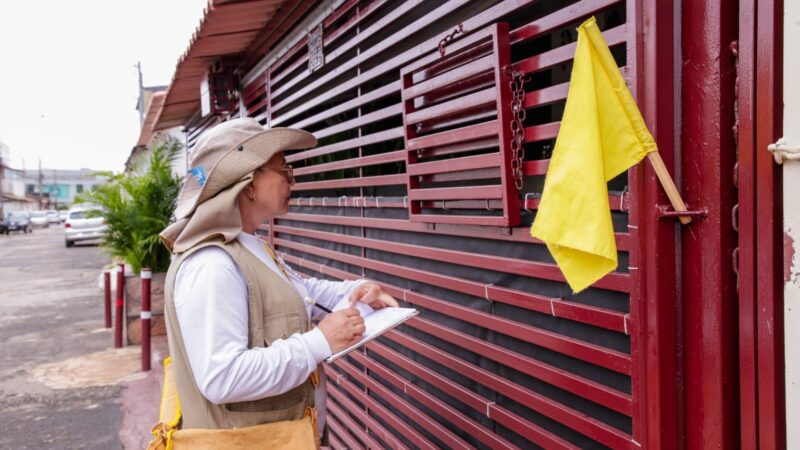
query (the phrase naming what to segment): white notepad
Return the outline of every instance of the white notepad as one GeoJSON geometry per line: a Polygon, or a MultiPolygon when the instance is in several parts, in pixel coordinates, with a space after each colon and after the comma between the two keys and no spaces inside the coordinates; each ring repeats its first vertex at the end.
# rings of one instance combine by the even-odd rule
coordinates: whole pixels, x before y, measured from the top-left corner
{"type": "MultiPolygon", "coordinates": [[[[365,323],[366,330],[361,340],[343,350],[333,354],[324,361],[329,363],[357,348],[376,338],[382,334],[397,326],[419,313],[419,311],[413,308],[389,307],[375,310],[368,305],[363,303],[357,303],[356,308],[360,311],[365,323]]],[[[332,310],[335,311],[349,307],[349,300],[345,298],[336,305],[332,310]]]]}

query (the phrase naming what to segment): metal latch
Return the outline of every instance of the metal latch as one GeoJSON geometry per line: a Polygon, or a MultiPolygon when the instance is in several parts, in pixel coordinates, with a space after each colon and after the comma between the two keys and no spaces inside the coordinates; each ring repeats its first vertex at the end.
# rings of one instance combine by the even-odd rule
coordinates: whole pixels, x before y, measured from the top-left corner
{"type": "Polygon", "coordinates": [[[686,218],[684,217],[701,219],[708,216],[708,211],[706,208],[694,210],[677,211],[671,208],[667,205],[660,205],[656,207],[657,211],[657,216],[659,219],[666,218],[686,218]]]}
{"type": "Polygon", "coordinates": [[[776,142],[768,146],[768,150],[772,153],[776,163],[781,165],[785,160],[796,161],[800,161],[800,147],[787,145],[788,144],[783,136],[776,142]]]}

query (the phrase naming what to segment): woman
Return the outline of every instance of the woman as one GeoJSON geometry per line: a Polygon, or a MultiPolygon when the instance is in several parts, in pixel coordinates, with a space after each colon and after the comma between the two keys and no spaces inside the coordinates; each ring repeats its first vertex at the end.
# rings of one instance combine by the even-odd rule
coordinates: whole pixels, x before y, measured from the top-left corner
{"type": "Polygon", "coordinates": [[[301,277],[279,259],[271,248],[255,234],[258,226],[269,219],[286,214],[294,181],[291,167],[287,165],[282,151],[316,146],[316,139],[305,131],[282,128],[266,130],[254,119],[242,118],[225,122],[203,133],[190,156],[191,171],[182,188],[175,211],[177,221],[161,233],[162,240],[175,255],[166,278],[165,305],[169,345],[183,416],[182,428],[235,428],[299,418],[316,404],[319,410],[319,431],[324,431],[324,386],[318,389],[317,366],[328,356],[358,341],[365,330],[363,319],[352,305],[361,301],[375,308],[398,305],[378,284],[364,280],[337,282],[301,277]],[[350,298],[350,307],[326,315],[315,304],[330,309],[344,297],[350,298]],[[316,328],[312,327],[310,319],[320,319],[316,328]]]}

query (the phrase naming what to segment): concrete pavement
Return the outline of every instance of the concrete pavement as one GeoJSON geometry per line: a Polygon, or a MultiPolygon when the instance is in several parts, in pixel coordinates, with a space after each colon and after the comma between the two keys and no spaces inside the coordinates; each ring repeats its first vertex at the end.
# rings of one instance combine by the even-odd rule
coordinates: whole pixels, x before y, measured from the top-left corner
{"type": "Polygon", "coordinates": [[[64,248],[63,227],[52,226],[27,235],[0,235],[0,343],[0,430],[0,448],[31,449],[89,449],[142,448],[149,437],[149,429],[157,418],[161,379],[161,359],[164,355],[166,344],[163,338],[155,342],[153,370],[147,374],[140,372],[141,356],[138,346],[114,350],[112,332],[104,328],[103,293],[97,286],[99,269],[110,261],[95,245],[80,244],[72,248],[64,248]]]}

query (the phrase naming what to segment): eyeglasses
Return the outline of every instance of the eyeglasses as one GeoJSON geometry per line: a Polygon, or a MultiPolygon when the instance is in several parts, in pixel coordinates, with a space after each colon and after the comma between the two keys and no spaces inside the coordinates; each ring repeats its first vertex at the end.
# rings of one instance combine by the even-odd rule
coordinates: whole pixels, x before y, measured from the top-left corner
{"type": "Polygon", "coordinates": [[[292,166],[287,164],[279,168],[265,167],[264,168],[273,170],[282,174],[287,180],[291,184],[295,183],[294,182],[293,170],[292,166]]]}

